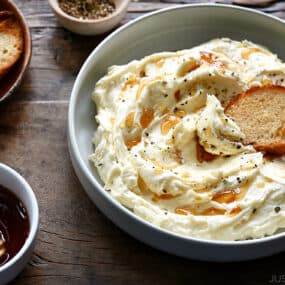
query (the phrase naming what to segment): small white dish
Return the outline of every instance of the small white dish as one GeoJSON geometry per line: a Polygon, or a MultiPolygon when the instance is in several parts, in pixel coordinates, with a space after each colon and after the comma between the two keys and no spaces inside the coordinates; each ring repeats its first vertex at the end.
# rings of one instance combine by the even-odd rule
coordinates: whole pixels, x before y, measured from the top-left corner
{"type": "Polygon", "coordinates": [[[0,285],[6,284],[13,279],[22,271],[24,267],[30,259],[33,252],[36,237],[38,229],[39,221],[39,211],[37,201],[34,192],[26,181],[21,175],[11,168],[1,163],[0,164],[0,184],[13,192],[23,203],[28,213],[30,228],[29,234],[24,244],[18,253],[6,263],[0,267],[0,285]]]}
{"type": "Polygon", "coordinates": [[[279,19],[254,10],[227,5],[209,4],[201,4],[199,5],[187,5],[158,11],[139,18],[126,25],[110,35],[93,51],[81,69],[73,88],[70,101],[68,119],[68,137],[70,154],[74,168],[81,182],[87,193],[100,210],[119,227],[137,239],[163,251],[188,258],[209,261],[220,261],[218,262],[248,260],[273,254],[285,250],[285,232],[256,240],[234,241],[221,241],[205,240],[179,235],[157,227],[145,221],[120,204],[105,191],[101,180],[93,164],[89,161],[89,157],[93,152],[92,138],[97,126],[94,118],[96,110],[91,98],[96,82],[106,73],[109,66],[123,64],[156,52],[165,51],[173,51],[193,47],[215,38],[228,37],[234,40],[242,40],[246,39],[267,47],[285,61],[285,51],[283,47],[283,40],[285,36],[285,22],[279,19]]]}
{"type": "Polygon", "coordinates": [[[75,33],[83,35],[95,35],[104,33],[116,27],[121,21],[126,13],[128,5],[131,0],[114,0],[115,8],[114,12],[108,16],[103,18],[92,20],[79,19],[71,16],[62,11],[62,10],[59,6],[58,0],[49,0],[49,4],[61,25],[67,29],[75,33]]]}

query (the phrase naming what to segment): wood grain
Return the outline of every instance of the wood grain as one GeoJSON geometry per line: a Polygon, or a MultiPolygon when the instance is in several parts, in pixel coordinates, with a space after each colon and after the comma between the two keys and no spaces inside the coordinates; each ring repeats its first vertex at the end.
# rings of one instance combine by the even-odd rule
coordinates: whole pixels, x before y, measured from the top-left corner
{"type": "MultiPolygon", "coordinates": [[[[208,284],[217,281],[221,284],[268,284],[273,274],[285,274],[283,262],[285,258],[284,253],[256,261],[240,263],[217,264],[192,261],[165,254],[140,243],[121,231],[99,212],[85,194],[71,166],[66,140],[66,127],[68,102],[73,83],[82,64],[89,54],[106,35],[87,38],[75,35],[63,29],[54,18],[45,0],[14,0],[24,14],[30,26],[33,39],[33,56],[29,70],[19,89],[10,100],[0,106],[0,161],[6,163],[15,168],[28,180],[35,192],[39,202],[40,212],[40,229],[33,258],[13,284],[53,284],[141,284],[208,284]]],[[[162,1],[132,1],[122,24],[147,12],[179,4],[209,2],[233,4],[233,1],[164,0],[162,1]]],[[[277,1],[260,10],[285,19],[285,1],[277,1]]]]}

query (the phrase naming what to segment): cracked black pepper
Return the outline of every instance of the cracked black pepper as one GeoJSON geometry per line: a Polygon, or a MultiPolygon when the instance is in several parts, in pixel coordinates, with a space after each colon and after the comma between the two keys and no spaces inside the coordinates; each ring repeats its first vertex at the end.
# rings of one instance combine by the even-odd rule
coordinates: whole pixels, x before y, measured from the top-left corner
{"type": "Polygon", "coordinates": [[[99,19],[105,17],[106,17],[115,11],[115,5],[113,1],[109,0],[59,0],[59,5],[62,10],[69,15],[76,18],[83,19],[99,19]]]}

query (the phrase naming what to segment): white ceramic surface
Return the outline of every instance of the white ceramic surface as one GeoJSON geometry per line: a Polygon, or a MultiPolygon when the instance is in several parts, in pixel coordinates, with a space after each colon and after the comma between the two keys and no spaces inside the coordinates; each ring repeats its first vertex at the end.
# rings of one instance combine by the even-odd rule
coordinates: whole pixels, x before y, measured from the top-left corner
{"type": "Polygon", "coordinates": [[[70,102],[68,120],[68,137],[70,153],[74,168],[87,193],[100,210],[122,229],[141,241],[154,247],[173,254],[189,258],[211,261],[232,261],[247,260],[270,255],[285,250],[285,237],[283,233],[257,240],[240,241],[230,242],[202,240],[177,235],[154,226],[138,217],[110,197],[108,193],[103,190],[102,183],[95,169],[88,159],[93,150],[91,140],[96,127],[94,116],[96,111],[90,97],[97,80],[105,74],[108,67],[114,64],[124,64],[133,59],[139,59],[146,55],[156,52],[177,50],[192,47],[217,37],[229,37],[235,40],[247,39],[259,44],[266,46],[273,52],[278,54],[281,59],[285,60],[284,40],[285,36],[285,23],[279,19],[248,9],[222,5],[185,5],[181,7],[166,9],[144,16],[126,25],[109,36],[93,51],[83,66],[77,78],[73,88],[70,102]]]}
{"type": "Polygon", "coordinates": [[[62,26],[71,31],[78,34],[85,35],[96,35],[104,33],[114,28],[120,23],[124,16],[127,10],[128,5],[131,0],[113,0],[117,9],[113,13],[106,17],[96,20],[83,20],[72,17],[62,11],[58,4],[58,0],[49,0],[49,4],[55,15],[62,26]]]}
{"type": "Polygon", "coordinates": [[[2,266],[0,266],[0,285],[6,284],[17,276],[22,270],[29,260],[32,254],[34,247],[36,236],[38,230],[39,218],[39,213],[37,201],[33,191],[29,185],[23,177],[11,168],[1,163],[0,164],[0,184],[6,187],[12,191],[23,203],[28,213],[30,225],[30,231],[27,239],[20,251],[15,255],[12,259],[2,266]]]}

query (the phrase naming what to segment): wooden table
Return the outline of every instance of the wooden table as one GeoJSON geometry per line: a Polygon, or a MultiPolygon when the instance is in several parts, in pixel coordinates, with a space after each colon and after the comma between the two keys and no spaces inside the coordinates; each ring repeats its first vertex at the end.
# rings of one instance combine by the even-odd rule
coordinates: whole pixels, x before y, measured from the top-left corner
{"type": "MultiPolygon", "coordinates": [[[[25,16],[31,28],[33,43],[33,55],[30,67],[18,91],[6,102],[0,106],[0,161],[6,163],[16,169],[28,180],[35,192],[39,202],[40,212],[40,229],[33,258],[13,284],[166,284],[208,284],[218,280],[223,284],[269,284],[272,276],[285,274],[285,253],[256,261],[230,264],[217,264],[191,261],[166,254],[151,248],[135,240],[120,230],[98,211],[86,195],[71,166],[66,139],[66,130],[68,102],[74,80],[82,64],[88,55],[105,36],[87,38],[73,34],[63,29],[58,23],[51,12],[46,1],[40,0],[15,0],[25,16]]],[[[131,2],[124,23],[147,12],[179,3],[195,3],[204,1],[173,0],[155,1],[131,2]]],[[[262,10],[285,19],[285,2],[279,1],[261,9],[262,10]]],[[[232,1],[218,1],[230,3],[232,1]]]]}

